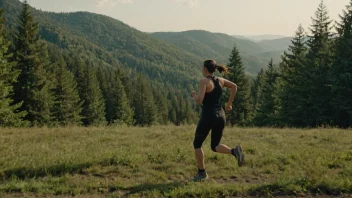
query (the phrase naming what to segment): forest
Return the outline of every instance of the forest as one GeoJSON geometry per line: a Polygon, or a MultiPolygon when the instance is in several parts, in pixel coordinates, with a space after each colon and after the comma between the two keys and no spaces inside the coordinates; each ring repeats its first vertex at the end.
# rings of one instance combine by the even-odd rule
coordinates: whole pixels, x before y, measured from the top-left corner
{"type": "MultiPolygon", "coordinates": [[[[27,1],[0,0],[0,87],[0,127],[65,126],[92,126],[113,125],[144,126],[173,124],[178,125],[193,124],[197,122],[201,108],[191,100],[190,93],[198,88],[198,81],[201,77],[201,70],[204,59],[197,55],[132,28],[114,19],[100,15],[85,12],[69,13],[53,13],[40,11],[30,7],[27,1]]],[[[330,19],[328,9],[322,0],[312,18],[312,23],[308,29],[299,26],[288,48],[277,62],[271,61],[252,79],[246,74],[239,48],[235,44],[226,64],[231,72],[224,77],[236,83],[239,89],[233,105],[233,110],[227,114],[228,124],[234,126],[304,127],[335,126],[346,128],[352,127],[352,0],[341,13],[339,21],[335,22],[330,19]]],[[[225,102],[228,93],[223,96],[225,102]]]]}

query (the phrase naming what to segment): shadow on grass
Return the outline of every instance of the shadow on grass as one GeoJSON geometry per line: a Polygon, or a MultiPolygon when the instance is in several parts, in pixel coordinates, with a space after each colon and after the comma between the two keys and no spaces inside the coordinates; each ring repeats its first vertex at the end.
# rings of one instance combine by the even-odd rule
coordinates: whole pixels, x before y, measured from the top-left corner
{"type": "MultiPolygon", "coordinates": [[[[312,183],[308,183],[303,185],[303,186],[298,184],[302,181],[296,181],[294,187],[293,183],[287,184],[269,184],[257,186],[246,190],[242,192],[235,191],[231,192],[230,191],[226,192],[228,196],[237,196],[241,195],[259,197],[286,196],[314,195],[319,196],[338,196],[346,194],[350,195],[352,192],[351,186],[347,187],[323,185],[323,184],[316,185],[312,183]]],[[[155,184],[147,183],[132,187],[128,188],[118,189],[112,189],[111,193],[112,192],[123,190],[126,197],[133,195],[136,196],[148,196],[153,195],[149,193],[157,193],[162,196],[169,197],[173,190],[186,186],[187,184],[180,182],[172,182],[174,183],[162,184],[155,184]]],[[[211,195],[215,195],[219,197],[223,197],[224,195],[222,191],[217,191],[211,195]]],[[[198,196],[197,194],[186,194],[181,195],[185,197],[189,197],[198,196]]]]}
{"type": "Polygon", "coordinates": [[[302,194],[325,195],[337,196],[345,194],[352,194],[352,185],[348,185],[344,186],[345,185],[319,184],[315,184],[314,182],[307,180],[299,180],[290,183],[282,184],[277,184],[277,183],[258,186],[250,189],[247,194],[253,196],[296,196],[302,194]]]}
{"type": "Polygon", "coordinates": [[[91,167],[96,165],[107,166],[115,165],[124,166],[131,166],[130,164],[125,162],[125,160],[119,160],[113,157],[114,158],[108,158],[101,161],[95,162],[91,162],[76,164],[70,164],[64,163],[50,166],[46,167],[39,167],[35,168],[31,167],[22,167],[10,169],[6,169],[2,171],[0,169],[0,181],[2,180],[4,181],[11,178],[19,179],[21,180],[33,178],[37,178],[49,176],[61,176],[67,174],[71,174],[75,173],[80,174],[84,174],[84,170],[91,167]]]}
{"type": "Polygon", "coordinates": [[[171,182],[173,183],[159,184],[146,183],[131,187],[127,188],[114,187],[110,188],[110,193],[112,193],[118,191],[125,191],[125,196],[138,195],[148,194],[150,192],[159,192],[161,195],[166,196],[172,191],[177,188],[185,186],[185,184],[180,182],[171,182]]]}
{"type": "Polygon", "coordinates": [[[0,173],[0,177],[4,180],[11,179],[9,178],[21,179],[38,178],[47,176],[51,175],[52,176],[60,176],[69,173],[83,173],[83,170],[90,167],[94,165],[93,163],[84,163],[82,164],[60,164],[48,167],[41,167],[35,168],[23,167],[11,169],[8,169],[0,173]]]}

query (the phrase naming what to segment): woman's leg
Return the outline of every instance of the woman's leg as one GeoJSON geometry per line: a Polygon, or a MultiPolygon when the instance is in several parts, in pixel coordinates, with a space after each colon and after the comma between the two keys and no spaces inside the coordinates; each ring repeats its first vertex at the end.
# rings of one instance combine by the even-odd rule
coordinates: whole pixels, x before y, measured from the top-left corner
{"type": "Polygon", "coordinates": [[[200,170],[205,170],[204,155],[203,149],[201,148],[197,148],[199,149],[195,149],[195,155],[199,171],[200,170]]]}
{"type": "Polygon", "coordinates": [[[218,119],[215,125],[212,129],[211,140],[211,147],[214,152],[216,152],[224,154],[231,154],[236,157],[239,166],[242,166],[244,163],[244,155],[242,151],[242,147],[240,146],[236,146],[236,147],[232,149],[227,146],[228,145],[220,144],[220,143],[226,123],[226,119],[225,114],[223,110],[221,110],[218,115],[218,119]]]}
{"type": "Polygon", "coordinates": [[[204,117],[202,117],[199,122],[197,128],[193,144],[194,145],[196,161],[197,161],[198,171],[198,173],[194,176],[193,181],[201,181],[208,178],[207,172],[205,170],[204,157],[204,153],[202,147],[202,145],[207,136],[208,135],[211,128],[210,122],[204,119],[204,117]]]}
{"type": "Polygon", "coordinates": [[[218,112],[218,114],[215,124],[212,129],[211,138],[211,149],[215,152],[226,154],[232,154],[231,151],[231,147],[230,149],[227,145],[221,144],[220,143],[223,133],[226,123],[226,119],[224,110],[223,109],[218,112]]]}
{"type": "Polygon", "coordinates": [[[202,117],[201,118],[197,126],[197,127],[193,144],[195,151],[195,155],[197,163],[199,170],[205,170],[204,157],[204,153],[202,147],[202,145],[209,133],[211,128],[211,124],[206,118],[202,117]]]}
{"type": "Polygon", "coordinates": [[[217,146],[216,145],[215,151],[216,149],[216,152],[224,154],[232,154],[231,150],[233,150],[226,145],[222,144],[221,144],[217,146]]]}

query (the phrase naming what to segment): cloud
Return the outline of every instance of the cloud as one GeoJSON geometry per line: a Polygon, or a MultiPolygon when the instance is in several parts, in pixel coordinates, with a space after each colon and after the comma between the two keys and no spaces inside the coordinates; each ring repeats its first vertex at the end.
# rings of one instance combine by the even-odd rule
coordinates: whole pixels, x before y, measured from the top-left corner
{"type": "Polygon", "coordinates": [[[190,7],[194,7],[198,5],[198,0],[182,0],[183,3],[182,4],[183,6],[190,7]]]}
{"type": "MultiPolygon", "coordinates": [[[[131,4],[135,2],[135,0],[96,0],[97,7],[113,7],[118,4],[131,4]]],[[[197,6],[199,2],[199,0],[170,0],[177,3],[178,3],[183,6],[191,8],[197,6]]]]}
{"type": "Polygon", "coordinates": [[[118,0],[119,3],[126,4],[130,4],[134,2],[134,0],[118,0]]]}
{"type": "Polygon", "coordinates": [[[179,3],[183,6],[192,8],[193,7],[197,6],[198,4],[198,0],[174,0],[179,3]]]}
{"type": "Polygon", "coordinates": [[[111,7],[115,6],[115,5],[120,3],[121,4],[131,4],[135,1],[133,0],[97,0],[96,3],[98,7],[103,7],[107,6],[111,7]]]}

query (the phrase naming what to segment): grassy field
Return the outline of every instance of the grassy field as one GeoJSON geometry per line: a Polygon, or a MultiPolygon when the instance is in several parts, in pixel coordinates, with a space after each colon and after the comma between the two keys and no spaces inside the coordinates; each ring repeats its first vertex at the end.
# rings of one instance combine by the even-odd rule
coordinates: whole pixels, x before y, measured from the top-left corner
{"type": "Polygon", "coordinates": [[[217,154],[210,150],[209,136],[204,145],[207,170],[210,177],[206,182],[196,183],[190,182],[190,178],[195,174],[197,169],[195,163],[192,144],[195,126],[156,126],[149,128],[129,128],[125,127],[101,128],[70,128],[48,129],[0,129],[0,197],[76,196],[81,197],[217,197],[244,196],[336,196],[348,197],[352,196],[352,131],[336,129],[312,129],[308,130],[296,129],[244,128],[226,128],[222,142],[231,146],[239,144],[243,146],[247,164],[239,169],[233,156],[217,154]]]}

